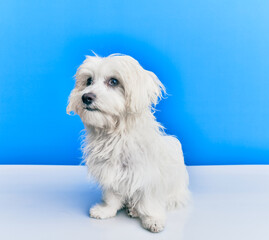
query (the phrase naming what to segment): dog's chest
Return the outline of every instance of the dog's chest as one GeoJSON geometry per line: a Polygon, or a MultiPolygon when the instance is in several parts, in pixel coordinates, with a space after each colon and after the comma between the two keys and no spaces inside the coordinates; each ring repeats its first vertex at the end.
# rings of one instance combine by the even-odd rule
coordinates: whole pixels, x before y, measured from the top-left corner
{"type": "Polygon", "coordinates": [[[115,138],[113,139],[108,139],[104,142],[99,142],[99,144],[93,142],[92,148],[88,159],[87,160],[87,164],[89,168],[90,173],[94,176],[103,187],[109,188],[113,188],[114,190],[123,194],[135,192],[139,184],[142,180],[140,176],[142,171],[141,166],[139,159],[139,152],[140,154],[139,146],[132,141],[126,141],[125,139],[115,138]]]}

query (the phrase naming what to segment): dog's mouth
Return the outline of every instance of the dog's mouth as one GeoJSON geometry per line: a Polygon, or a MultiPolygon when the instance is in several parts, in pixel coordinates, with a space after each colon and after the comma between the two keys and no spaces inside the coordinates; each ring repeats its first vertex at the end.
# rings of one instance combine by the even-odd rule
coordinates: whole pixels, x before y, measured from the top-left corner
{"type": "Polygon", "coordinates": [[[97,108],[86,107],[83,109],[86,109],[88,111],[101,111],[97,108]]]}

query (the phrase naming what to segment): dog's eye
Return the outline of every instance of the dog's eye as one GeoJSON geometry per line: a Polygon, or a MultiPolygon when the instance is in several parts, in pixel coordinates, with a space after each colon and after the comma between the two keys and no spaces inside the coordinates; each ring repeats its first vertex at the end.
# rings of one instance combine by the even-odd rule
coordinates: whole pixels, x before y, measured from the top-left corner
{"type": "Polygon", "coordinates": [[[89,77],[87,80],[87,86],[91,85],[92,83],[92,77],[89,77]]]}
{"type": "Polygon", "coordinates": [[[109,85],[112,86],[116,86],[120,83],[119,82],[118,80],[114,78],[110,78],[108,82],[109,85]]]}

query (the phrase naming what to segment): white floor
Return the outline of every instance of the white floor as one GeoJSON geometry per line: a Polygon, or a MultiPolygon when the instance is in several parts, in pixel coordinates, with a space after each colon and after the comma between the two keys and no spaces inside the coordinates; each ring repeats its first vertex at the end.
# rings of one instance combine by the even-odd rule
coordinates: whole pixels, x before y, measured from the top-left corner
{"type": "Polygon", "coordinates": [[[88,183],[86,168],[81,166],[9,166],[1,165],[0,170],[0,240],[24,240],[44,240],[67,240],[71,239],[78,240],[90,239],[99,240],[115,239],[119,240],[146,239],[183,240],[246,240],[250,239],[269,240],[269,166],[214,166],[188,167],[191,183],[191,190],[193,194],[193,202],[189,207],[179,211],[169,212],[167,226],[163,233],[153,234],[141,228],[139,220],[130,218],[122,211],[114,218],[106,220],[97,220],[89,218],[88,213],[89,207],[101,200],[101,194],[95,185],[88,183]]]}

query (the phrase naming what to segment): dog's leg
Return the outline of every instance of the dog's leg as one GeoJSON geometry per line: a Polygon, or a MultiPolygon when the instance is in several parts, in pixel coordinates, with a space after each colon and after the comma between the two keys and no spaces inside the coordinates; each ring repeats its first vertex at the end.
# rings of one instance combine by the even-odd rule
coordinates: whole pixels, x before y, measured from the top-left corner
{"type": "Polygon", "coordinates": [[[115,216],[118,210],[122,208],[122,198],[111,190],[106,190],[104,193],[103,199],[103,203],[93,206],[90,210],[90,216],[93,218],[99,219],[103,219],[110,218],[115,216]]]}
{"type": "Polygon", "coordinates": [[[138,213],[135,208],[135,207],[132,203],[128,202],[127,201],[126,208],[126,213],[127,213],[129,217],[135,218],[138,217],[138,213]]]}
{"type": "Polygon", "coordinates": [[[159,202],[151,198],[142,197],[144,198],[138,203],[136,208],[138,212],[140,218],[142,222],[142,226],[146,229],[152,232],[159,232],[163,230],[165,226],[166,216],[166,211],[164,206],[159,202]]]}

